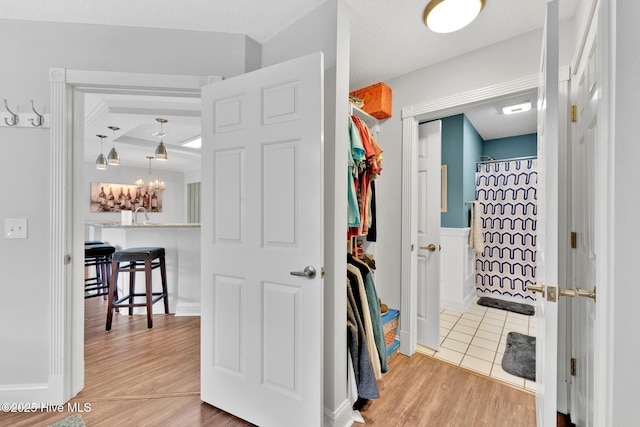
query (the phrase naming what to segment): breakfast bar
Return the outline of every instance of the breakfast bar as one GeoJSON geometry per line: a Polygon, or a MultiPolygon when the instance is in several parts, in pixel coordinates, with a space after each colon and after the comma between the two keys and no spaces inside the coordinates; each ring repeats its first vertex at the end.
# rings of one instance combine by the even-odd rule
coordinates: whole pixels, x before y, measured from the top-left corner
{"type": "MultiPolygon", "coordinates": [[[[155,246],[165,248],[169,303],[170,312],[179,315],[200,316],[200,277],[200,224],[182,223],[141,223],[124,225],[118,222],[89,222],[86,237],[90,240],[100,240],[115,246],[120,249],[155,246]]],[[[119,285],[121,289],[128,281],[128,275],[122,275],[119,285]]],[[[133,314],[140,314],[145,313],[144,308],[136,308],[133,314]]],[[[154,288],[161,283],[159,279],[153,279],[154,288]]],[[[121,310],[122,314],[126,314],[127,310],[121,310]]]]}

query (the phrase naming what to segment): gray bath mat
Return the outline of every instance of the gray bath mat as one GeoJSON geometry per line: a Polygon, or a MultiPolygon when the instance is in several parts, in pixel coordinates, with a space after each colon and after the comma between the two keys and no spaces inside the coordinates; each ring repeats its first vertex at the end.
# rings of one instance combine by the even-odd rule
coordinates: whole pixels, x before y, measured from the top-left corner
{"type": "Polygon", "coordinates": [[[533,315],[535,312],[535,308],[531,305],[506,301],[498,299],[486,297],[482,297],[478,299],[477,304],[480,305],[504,310],[526,315],[533,315]]]}
{"type": "Polygon", "coordinates": [[[501,364],[504,371],[512,375],[530,380],[535,382],[536,358],[536,338],[534,337],[515,332],[509,332],[507,336],[506,348],[501,364]]]}

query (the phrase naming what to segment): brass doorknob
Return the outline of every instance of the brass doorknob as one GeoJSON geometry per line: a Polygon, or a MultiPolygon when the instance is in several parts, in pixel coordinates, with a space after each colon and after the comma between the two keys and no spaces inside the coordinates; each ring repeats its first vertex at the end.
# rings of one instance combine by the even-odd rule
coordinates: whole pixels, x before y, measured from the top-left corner
{"type": "Polygon", "coordinates": [[[545,295],[545,285],[543,284],[541,285],[531,285],[527,286],[527,290],[533,291],[534,292],[541,293],[541,294],[544,299],[545,295]]]}
{"type": "Polygon", "coordinates": [[[576,288],[576,292],[578,296],[584,297],[591,298],[595,301],[596,301],[596,289],[595,286],[593,290],[586,290],[578,288],[576,288]]]}
{"type": "Polygon", "coordinates": [[[420,249],[423,250],[427,250],[431,252],[433,252],[437,249],[436,248],[434,244],[429,244],[429,245],[425,247],[426,246],[420,246],[420,249]]]}

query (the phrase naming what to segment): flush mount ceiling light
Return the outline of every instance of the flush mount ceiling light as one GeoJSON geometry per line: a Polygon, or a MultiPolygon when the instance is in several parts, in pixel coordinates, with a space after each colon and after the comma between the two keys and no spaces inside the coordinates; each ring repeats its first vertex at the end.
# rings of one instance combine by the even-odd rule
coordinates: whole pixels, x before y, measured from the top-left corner
{"type": "Polygon", "coordinates": [[[437,33],[448,33],[456,31],[470,24],[478,15],[485,5],[485,0],[431,0],[427,5],[424,11],[423,19],[428,28],[437,33]]]}
{"type": "Polygon", "coordinates": [[[120,129],[118,128],[120,127],[112,126],[107,127],[113,131],[113,145],[107,157],[107,164],[116,166],[120,164],[119,154],[116,150],[115,145],[115,132],[120,129]]]}
{"type": "Polygon", "coordinates": [[[168,156],[167,155],[167,150],[162,138],[167,135],[163,131],[163,124],[168,122],[163,118],[155,118],[160,124],[161,128],[160,132],[155,132],[153,135],[160,138],[160,142],[155,152],[155,159],[158,160],[166,161],[168,156]]]}
{"type": "Polygon", "coordinates": [[[103,153],[102,146],[103,139],[107,137],[106,135],[96,135],[99,139],[101,146],[100,154],[96,160],[96,169],[101,170],[106,170],[107,168],[107,160],[103,153]]]}
{"type": "Polygon", "coordinates": [[[525,112],[530,110],[531,108],[531,103],[530,101],[526,101],[524,102],[520,102],[520,103],[507,106],[503,107],[502,110],[503,114],[507,115],[525,112]]]}

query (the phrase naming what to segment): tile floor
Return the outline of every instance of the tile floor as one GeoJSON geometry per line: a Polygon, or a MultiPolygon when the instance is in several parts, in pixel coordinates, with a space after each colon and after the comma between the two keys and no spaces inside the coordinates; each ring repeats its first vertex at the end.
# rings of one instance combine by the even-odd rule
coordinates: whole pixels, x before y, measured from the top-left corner
{"type": "Polygon", "coordinates": [[[502,357],[505,350],[507,334],[513,331],[536,336],[536,321],[535,316],[528,316],[502,310],[480,306],[474,301],[465,313],[442,309],[440,315],[440,351],[435,351],[429,348],[419,345],[417,351],[427,355],[507,383],[531,392],[535,392],[536,383],[506,373],[501,366],[502,357]]]}

